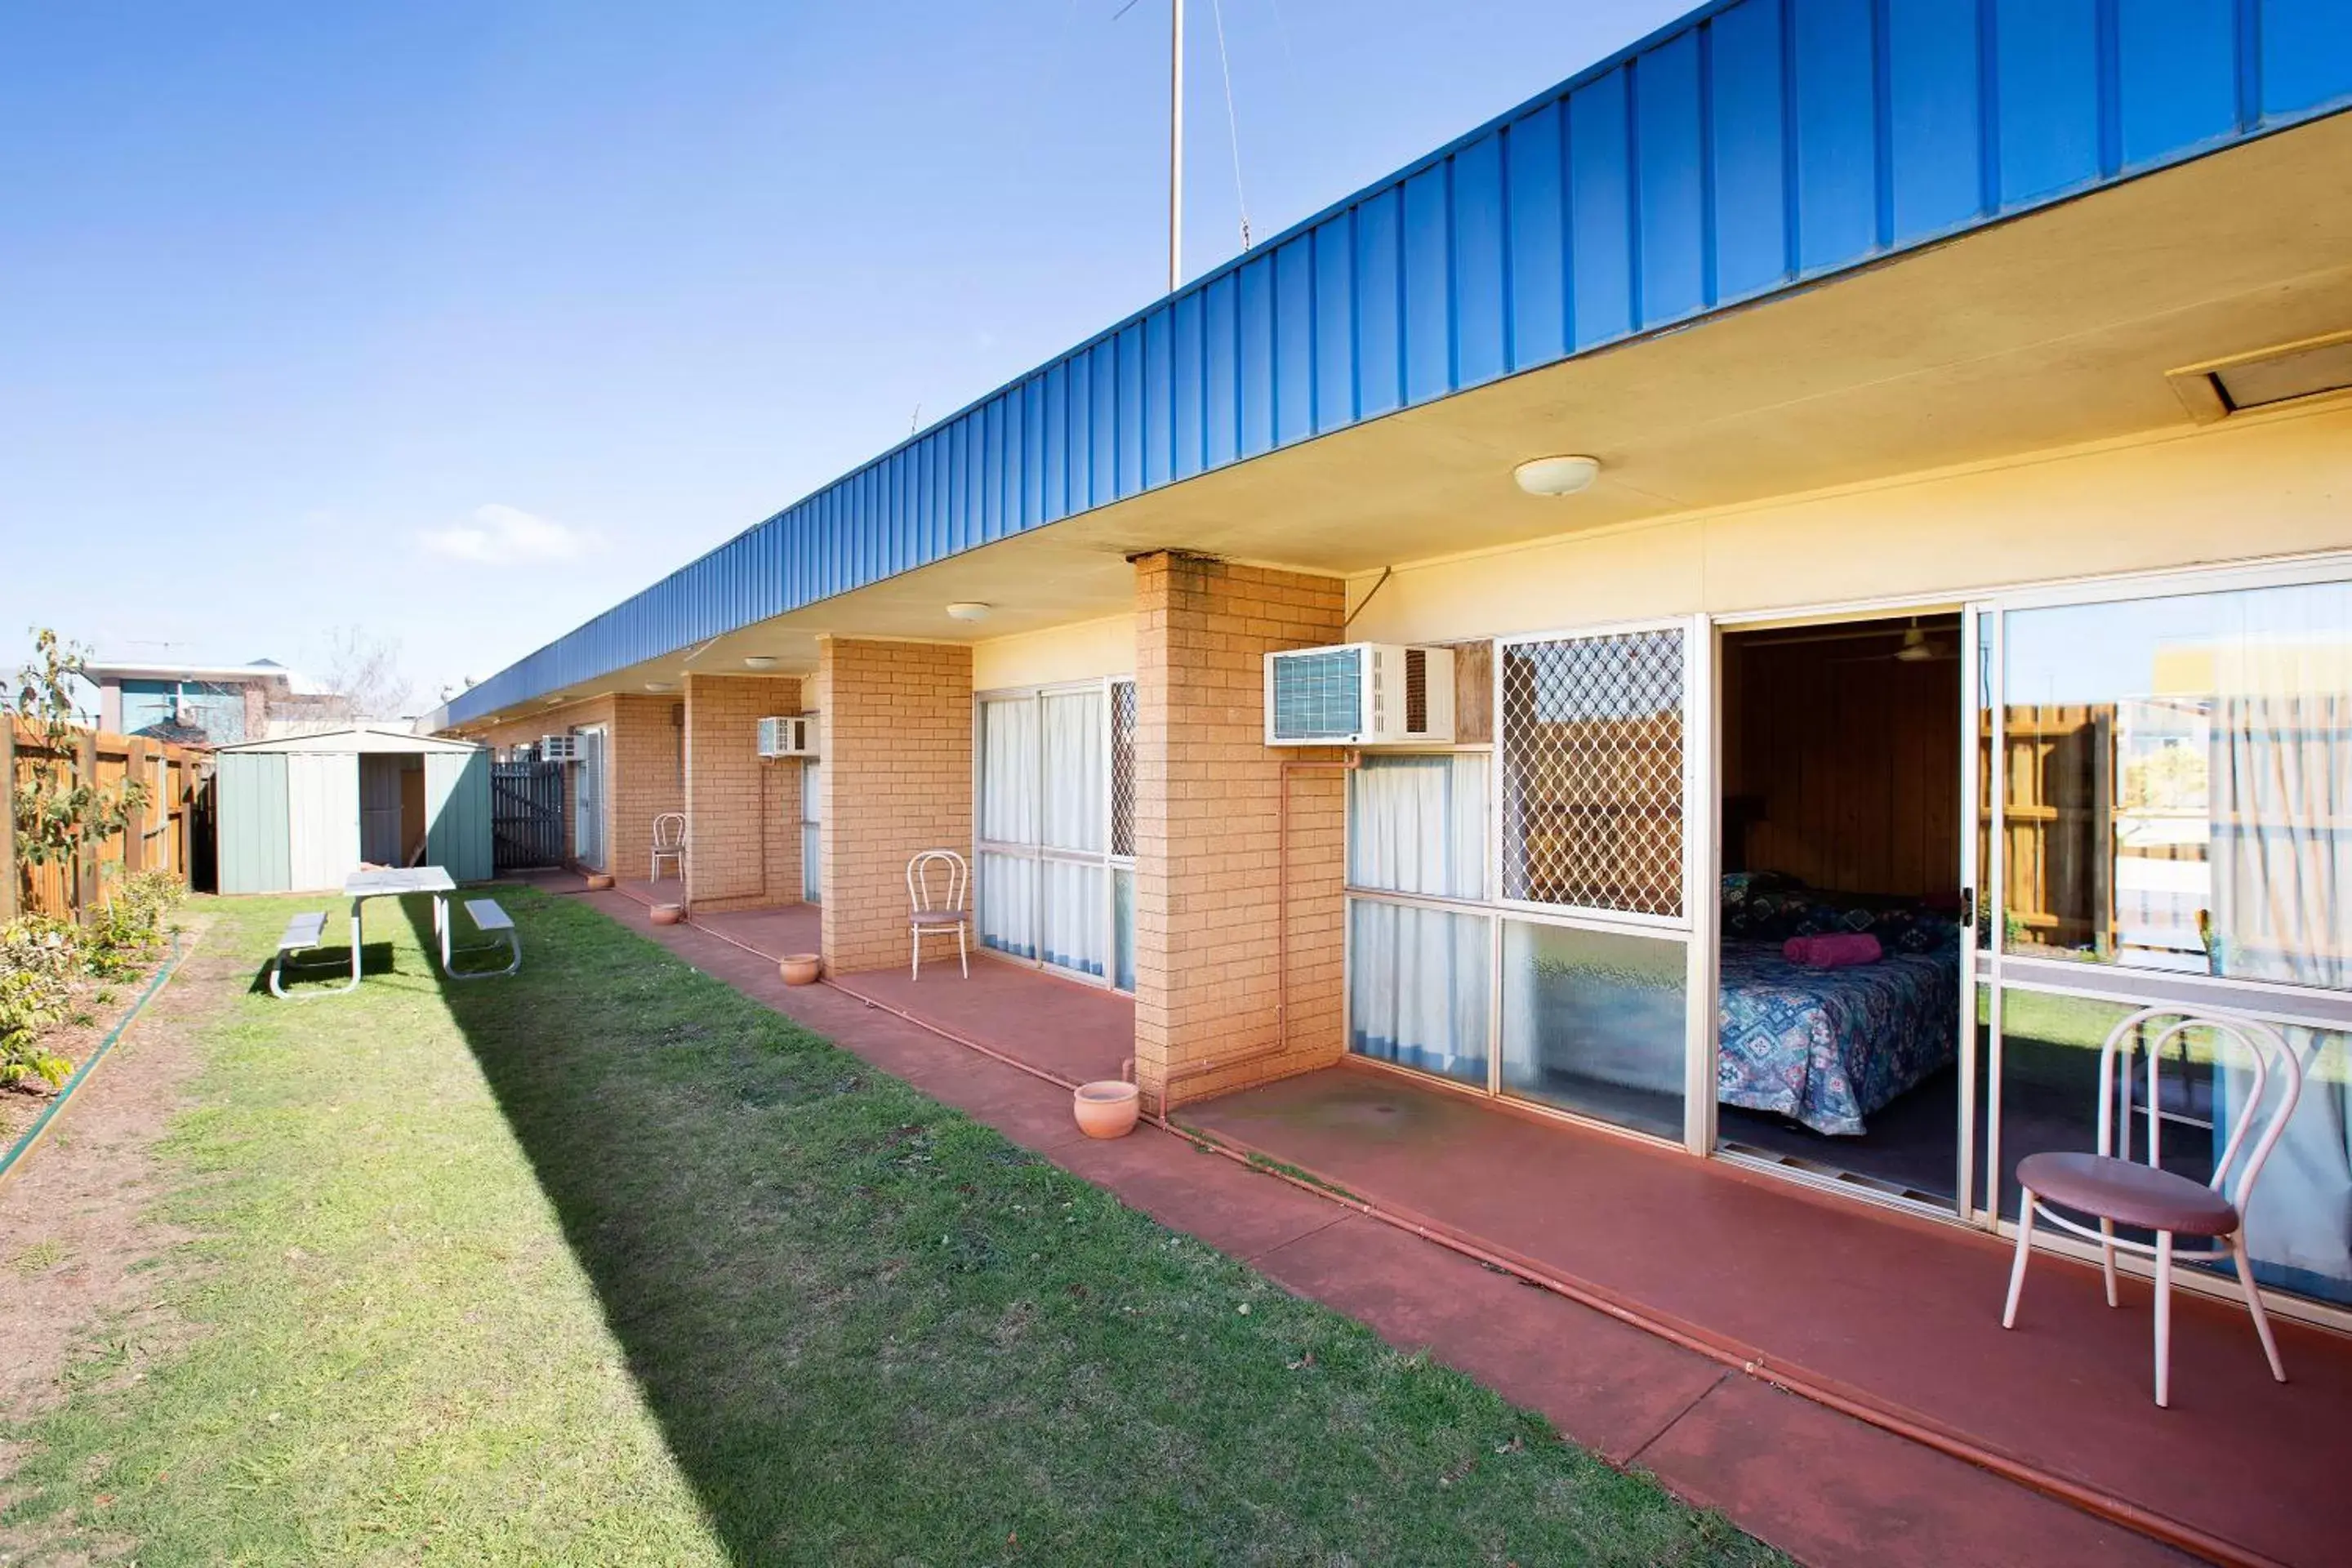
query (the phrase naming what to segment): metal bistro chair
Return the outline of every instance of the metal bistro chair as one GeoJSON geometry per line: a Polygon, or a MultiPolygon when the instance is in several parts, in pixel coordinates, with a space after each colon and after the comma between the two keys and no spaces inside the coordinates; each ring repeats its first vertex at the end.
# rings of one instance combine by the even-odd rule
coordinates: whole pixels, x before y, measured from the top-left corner
{"type": "Polygon", "coordinates": [[[966,904],[971,875],[966,860],[954,850],[929,849],[913,856],[907,868],[912,944],[911,980],[919,981],[920,942],[926,934],[953,930],[958,939],[960,965],[963,978],[969,979],[967,931],[970,918],[966,904]],[[946,885],[943,897],[935,898],[931,879],[935,871],[943,875],[946,885]]]}
{"type": "MultiPolygon", "coordinates": [[[[2014,1328],[2037,1216],[2101,1246],[2106,1304],[2117,1306],[2115,1248],[2125,1247],[2155,1259],[2155,1404],[2168,1407],[2171,1288],[2177,1236],[2208,1241],[2210,1249],[2188,1255],[2189,1262],[2231,1258],[2274,1380],[2286,1381],[2281,1359],[2251,1270],[2242,1226],[2252,1192],[2301,1094],[2304,1064],[2273,1028],[2240,1015],[2158,1005],[2136,1012],[2114,1026],[2102,1046],[2096,1153],[2045,1152],[2027,1156],[2016,1168],[2020,1194],[2017,1242],[2002,1325],[2014,1328]],[[2159,1168],[2158,1065],[2167,1044],[2200,1026],[2231,1037],[2253,1057],[2252,1085],[2205,1184],[2159,1168]],[[2125,1103],[2120,1131],[2125,1154],[2117,1157],[2116,1058],[2126,1037],[2155,1018],[2175,1018],[2147,1044],[2147,1163],[2129,1159],[2129,1102],[2125,1103]],[[2115,1236],[2118,1223],[2156,1232],[2154,1244],[2115,1236]],[[2274,1108],[2262,1110],[2273,1073],[2283,1080],[2274,1108]],[[2058,1213],[2054,1205],[2096,1218],[2096,1230],[2058,1213]]],[[[2123,1085],[2128,1094],[2128,1061],[2123,1085]]]]}
{"type": "Polygon", "coordinates": [[[649,879],[658,881],[661,877],[660,866],[666,858],[675,862],[679,878],[683,879],[687,846],[687,818],[682,813],[670,812],[656,815],[653,821],[649,879]]]}

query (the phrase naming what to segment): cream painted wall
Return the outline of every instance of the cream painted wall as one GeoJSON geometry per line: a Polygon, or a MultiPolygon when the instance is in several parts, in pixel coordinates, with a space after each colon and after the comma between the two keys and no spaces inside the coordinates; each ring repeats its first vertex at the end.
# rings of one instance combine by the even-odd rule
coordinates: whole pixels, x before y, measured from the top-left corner
{"type": "Polygon", "coordinates": [[[981,642],[974,646],[973,689],[989,690],[1132,674],[1135,664],[1136,624],[1131,613],[981,642]]]}
{"type": "Polygon", "coordinates": [[[1538,631],[1687,613],[1774,610],[1879,597],[1949,595],[2057,578],[2148,570],[2352,548],[2352,403],[2299,412],[2235,417],[2218,425],[1716,511],[1400,569],[1366,601],[1376,576],[1351,581],[1350,603],[1362,606],[1349,635],[1363,641],[1417,642],[1538,631]]]}

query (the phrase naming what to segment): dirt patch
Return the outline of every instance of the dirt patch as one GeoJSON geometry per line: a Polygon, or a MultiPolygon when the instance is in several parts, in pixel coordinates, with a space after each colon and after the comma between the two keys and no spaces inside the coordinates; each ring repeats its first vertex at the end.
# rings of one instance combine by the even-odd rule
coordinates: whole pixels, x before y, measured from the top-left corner
{"type": "MultiPolygon", "coordinates": [[[[168,944],[155,961],[129,979],[80,978],[71,984],[65,1009],[68,1021],[41,1034],[38,1044],[78,1068],[100,1044],[123,1013],[145,990],[156,970],[168,961],[168,944]]],[[[0,1151],[4,1151],[36,1121],[63,1089],[34,1076],[20,1083],[0,1087],[0,1151]]],[[[183,949],[193,938],[195,926],[181,920],[183,949]]]]}
{"type": "MultiPolygon", "coordinates": [[[[249,983],[250,968],[236,954],[210,951],[203,943],[207,917],[189,919],[182,965],[0,1191],[0,1323],[6,1324],[6,1354],[0,1357],[0,1426],[22,1424],[60,1401],[79,1356],[100,1334],[108,1340],[107,1375],[134,1376],[172,1335],[156,1260],[184,1237],[149,1213],[169,1188],[169,1174],[153,1151],[202,1064],[196,1044],[201,1024],[249,983]]],[[[0,1445],[0,1479],[14,1468],[14,1454],[0,1445]]],[[[143,987],[124,985],[115,1017],[143,987]]],[[[113,1021],[110,1016],[82,1048],[92,1048],[113,1021]]]]}

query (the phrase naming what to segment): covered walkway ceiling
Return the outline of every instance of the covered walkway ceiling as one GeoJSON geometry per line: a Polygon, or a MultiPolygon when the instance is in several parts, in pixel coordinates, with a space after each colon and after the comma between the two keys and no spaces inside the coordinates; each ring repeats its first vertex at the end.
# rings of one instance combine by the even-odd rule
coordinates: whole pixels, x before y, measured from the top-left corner
{"type": "Polygon", "coordinates": [[[784,671],[814,669],[818,634],[975,641],[1124,611],[1132,605],[1131,553],[1171,547],[1339,574],[2190,424],[2168,371],[2352,327],[2352,115],[2336,115],[2101,191],[1805,289],[1392,415],[978,548],[610,674],[478,715],[477,724],[547,701],[677,680],[687,670],[740,673],[745,655],[772,655],[784,671]],[[1509,471],[1527,457],[1589,451],[1605,463],[1592,489],[1564,500],[1523,496],[1509,471]],[[943,606],[964,599],[995,606],[977,626],[949,620],[943,606]]]}

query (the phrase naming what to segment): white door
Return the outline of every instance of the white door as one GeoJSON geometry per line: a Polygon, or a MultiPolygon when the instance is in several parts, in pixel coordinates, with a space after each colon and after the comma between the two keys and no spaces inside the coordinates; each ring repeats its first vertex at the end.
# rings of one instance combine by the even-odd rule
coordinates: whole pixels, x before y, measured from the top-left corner
{"type": "Polygon", "coordinates": [[[607,870],[606,823],[605,731],[602,726],[577,730],[578,760],[573,765],[574,806],[573,855],[581,864],[596,871],[607,870]]]}

